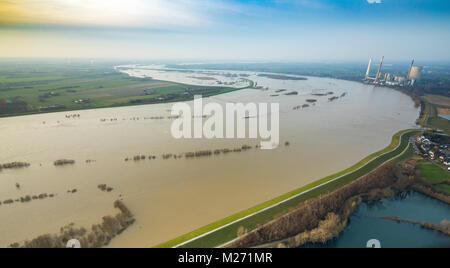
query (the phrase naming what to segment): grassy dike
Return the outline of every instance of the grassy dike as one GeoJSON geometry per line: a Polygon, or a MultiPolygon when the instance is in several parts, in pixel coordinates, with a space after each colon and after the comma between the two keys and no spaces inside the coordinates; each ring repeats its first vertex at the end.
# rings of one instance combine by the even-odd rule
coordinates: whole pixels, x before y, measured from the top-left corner
{"type": "Polygon", "coordinates": [[[254,230],[258,225],[266,223],[273,219],[276,216],[292,208],[309,199],[328,193],[361,177],[379,167],[387,161],[392,160],[401,154],[407,149],[409,142],[409,138],[418,133],[420,130],[405,130],[397,133],[393,136],[391,144],[382,150],[370,155],[351,167],[338,173],[332,175],[276,198],[216,222],[157,246],[159,248],[166,248],[179,246],[183,248],[210,248],[222,245],[237,238],[237,229],[242,226],[248,230],[254,230]]]}

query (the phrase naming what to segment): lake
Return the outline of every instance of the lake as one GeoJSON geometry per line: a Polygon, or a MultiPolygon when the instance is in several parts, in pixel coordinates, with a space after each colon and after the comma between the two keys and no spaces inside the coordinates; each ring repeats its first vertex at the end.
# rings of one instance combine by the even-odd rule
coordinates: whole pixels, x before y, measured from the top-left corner
{"type": "MultiPolygon", "coordinates": [[[[0,171],[0,200],[44,193],[58,194],[55,198],[0,206],[0,247],[48,233],[58,233],[61,227],[71,223],[79,227],[101,222],[103,216],[115,214],[112,203],[120,198],[136,217],[136,223],[111,242],[111,247],[149,247],[176,237],[347,168],[368,155],[389,145],[393,134],[403,129],[414,128],[419,111],[410,97],[392,89],[333,79],[310,77],[306,80],[282,80],[259,76],[253,72],[246,73],[229,71],[213,74],[201,72],[197,74],[171,71],[169,81],[208,85],[222,80],[237,87],[248,84],[243,78],[255,81],[262,88],[241,90],[205,99],[204,103],[211,102],[275,102],[280,103],[280,142],[289,141],[291,145],[271,150],[254,149],[239,153],[192,159],[162,160],[161,154],[240,147],[245,144],[258,145],[260,140],[242,139],[203,139],[177,140],[170,135],[172,120],[168,118],[173,104],[161,104],[32,115],[0,119],[1,163],[24,160],[32,165],[25,169],[0,171]],[[139,154],[155,155],[158,159],[135,162],[124,160],[139,154]],[[61,158],[77,160],[74,166],[55,167],[52,162],[61,158]],[[330,91],[336,96],[347,95],[330,103],[327,98],[311,95],[330,91]],[[305,109],[293,110],[295,106],[305,104],[307,99],[317,99],[317,103],[305,109]],[[97,187],[100,183],[115,188],[111,193],[102,192],[97,187]],[[277,90],[298,91],[298,95],[287,96],[277,90]],[[79,118],[66,118],[71,114],[80,114],[79,118]],[[21,190],[16,189],[15,183],[21,184],[21,190]],[[74,195],[66,192],[76,188],[74,195]],[[157,120],[151,117],[164,117],[157,120]],[[85,160],[96,160],[89,163],[85,160]]],[[[150,76],[157,78],[153,70],[135,68],[141,77],[150,76]]]]}
{"type": "Polygon", "coordinates": [[[450,248],[450,237],[433,230],[424,229],[419,226],[407,223],[399,223],[392,221],[381,219],[381,217],[394,217],[439,225],[442,220],[446,219],[450,219],[450,205],[416,192],[409,192],[380,202],[376,202],[368,204],[364,203],[358,207],[352,216],[348,225],[343,233],[337,238],[324,245],[316,244],[308,245],[304,247],[353,248],[365,248],[368,240],[375,239],[379,240],[383,248],[450,248]]]}

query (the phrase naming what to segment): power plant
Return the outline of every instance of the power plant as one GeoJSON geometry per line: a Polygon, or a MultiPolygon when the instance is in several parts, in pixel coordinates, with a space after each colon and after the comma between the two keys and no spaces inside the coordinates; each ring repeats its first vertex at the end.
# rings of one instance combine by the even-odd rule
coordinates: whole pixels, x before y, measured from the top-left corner
{"type": "Polygon", "coordinates": [[[370,58],[365,77],[363,81],[368,84],[380,85],[399,86],[403,87],[408,86],[414,86],[416,81],[420,80],[421,74],[423,67],[414,65],[414,61],[413,59],[406,77],[402,76],[395,75],[390,73],[386,73],[382,74],[382,69],[384,60],[384,56],[382,56],[375,77],[370,77],[370,73],[373,60],[370,58]]]}

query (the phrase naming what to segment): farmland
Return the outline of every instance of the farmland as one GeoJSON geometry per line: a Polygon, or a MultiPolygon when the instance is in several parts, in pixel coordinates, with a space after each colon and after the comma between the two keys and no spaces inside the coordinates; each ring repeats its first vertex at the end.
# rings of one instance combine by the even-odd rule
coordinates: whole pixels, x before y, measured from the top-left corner
{"type": "Polygon", "coordinates": [[[16,60],[0,62],[0,117],[57,111],[89,109],[169,102],[190,100],[195,95],[211,96],[236,90],[235,88],[221,87],[192,86],[176,83],[154,80],[150,78],[134,78],[114,70],[114,63],[97,63],[86,61],[31,61],[23,62],[16,60]]]}

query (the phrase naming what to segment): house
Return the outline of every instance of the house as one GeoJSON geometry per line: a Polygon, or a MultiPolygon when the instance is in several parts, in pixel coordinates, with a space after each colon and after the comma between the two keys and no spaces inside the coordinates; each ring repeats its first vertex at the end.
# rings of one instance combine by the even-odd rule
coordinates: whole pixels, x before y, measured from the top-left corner
{"type": "Polygon", "coordinates": [[[434,159],[435,157],[435,153],[433,151],[429,151],[429,153],[428,153],[431,159],[434,159]]]}

